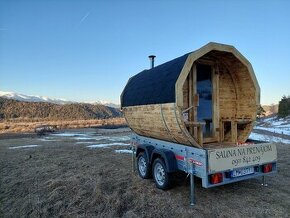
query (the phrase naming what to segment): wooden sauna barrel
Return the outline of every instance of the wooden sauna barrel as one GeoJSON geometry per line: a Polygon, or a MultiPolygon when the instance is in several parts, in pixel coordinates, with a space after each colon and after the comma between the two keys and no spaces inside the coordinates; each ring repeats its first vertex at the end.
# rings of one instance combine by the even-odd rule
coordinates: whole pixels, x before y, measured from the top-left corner
{"type": "Polygon", "coordinates": [[[247,139],[253,128],[254,122],[256,119],[257,107],[260,103],[260,89],[252,67],[249,61],[232,46],[211,42],[197,50],[155,67],[141,72],[130,78],[125,87],[121,95],[121,109],[130,128],[136,133],[140,135],[196,147],[205,147],[208,145],[213,145],[244,143],[247,139]]]}

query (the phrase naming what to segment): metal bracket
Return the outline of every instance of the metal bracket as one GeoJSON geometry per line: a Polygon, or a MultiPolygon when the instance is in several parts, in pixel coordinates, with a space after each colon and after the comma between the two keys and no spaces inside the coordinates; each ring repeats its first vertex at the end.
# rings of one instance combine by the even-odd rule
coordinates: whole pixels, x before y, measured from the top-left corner
{"type": "Polygon", "coordinates": [[[191,166],[190,181],[190,206],[194,206],[195,204],[195,190],[194,177],[195,169],[194,169],[195,167],[193,163],[191,161],[191,166]]]}
{"type": "Polygon", "coordinates": [[[263,176],[262,179],[262,184],[261,185],[265,187],[269,186],[268,185],[266,182],[265,176],[263,176]]]}

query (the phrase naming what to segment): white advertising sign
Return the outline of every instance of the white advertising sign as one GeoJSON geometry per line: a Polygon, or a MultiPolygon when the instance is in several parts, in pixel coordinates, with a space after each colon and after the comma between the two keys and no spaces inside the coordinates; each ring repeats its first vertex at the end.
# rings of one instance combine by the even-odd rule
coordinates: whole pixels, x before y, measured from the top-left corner
{"type": "Polygon", "coordinates": [[[243,167],[275,161],[277,160],[277,152],[275,144],[267,143],[263,144],[259,144],[242,146],[236,147],[208,150],[209,166],[209,172],[214,172],[233,169],[243,167]]]}

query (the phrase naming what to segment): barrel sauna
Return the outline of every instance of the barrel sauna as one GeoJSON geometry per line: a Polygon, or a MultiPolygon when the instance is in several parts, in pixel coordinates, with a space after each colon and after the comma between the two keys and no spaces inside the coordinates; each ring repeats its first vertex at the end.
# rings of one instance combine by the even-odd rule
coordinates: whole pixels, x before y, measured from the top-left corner
{"type": "Polygon", "coordinates": [[[252,67],[249,61],[233,46],[216,43],[211,42],[197,50],[160,65],[148,70],[144,70],[129,79],[121,95],[121,108],[127,122],[131,129],[136,133],[140,135],[196,147],[207,147],[221,145],[244,143],[247,139],[253,128],[260,99],[260,89],[252,67]]]}

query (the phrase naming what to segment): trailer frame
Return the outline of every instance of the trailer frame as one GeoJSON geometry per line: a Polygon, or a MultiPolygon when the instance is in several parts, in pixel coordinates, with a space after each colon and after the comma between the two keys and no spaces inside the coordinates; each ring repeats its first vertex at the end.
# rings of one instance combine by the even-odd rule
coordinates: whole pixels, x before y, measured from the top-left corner
{"type": "MultiPolygon", "coordinates": [[[[272,174],[277,172],[277,158],[270,162],[263,162],[247,165],[246,168],[251,168],[255,171],[251,174],[234,177],[232,176],[232,172],[236,171],[240,171],[246,167],[235,167],[217,172],[210,170],[209,163],[209,157],[210,149],[191,147],[191,146],[174,143],[133,134],[131,137],[132,155],[132,168],[134,173],[136,170],[136,165],[138,168],[138,163],[135,162],[140,152],[145,152],[148,158],[149,168],[157,157],[163,159],[166,166],[166,172],[169,173],[180,171],[187,173],[190,178],[190,205],[194,206],[196,201],[194,192],[195,188],[194,183],[194,177],[199,177],[202,181],[202,187],[206,188],[210,188],[258,177],[262,177],[262,185],[266,186],[265,180],[265,176],[272,174]],[[215,174],[220,173],[223,177],[222,182],[212,184],[210,180],[211,175],[215,174]],[[263,167],[268,164],[271,164],[271,172],[264,172],[263,167]]],[[[269,145],[273,146],[270,142],[269,145]]],[[[257,141],[256,144],[260,144],[257,141]]],[[[235,144],[233,147],[237,147],[235,144]]],[[[276,149],[276,146],[273,147],[276,149]]]]}

